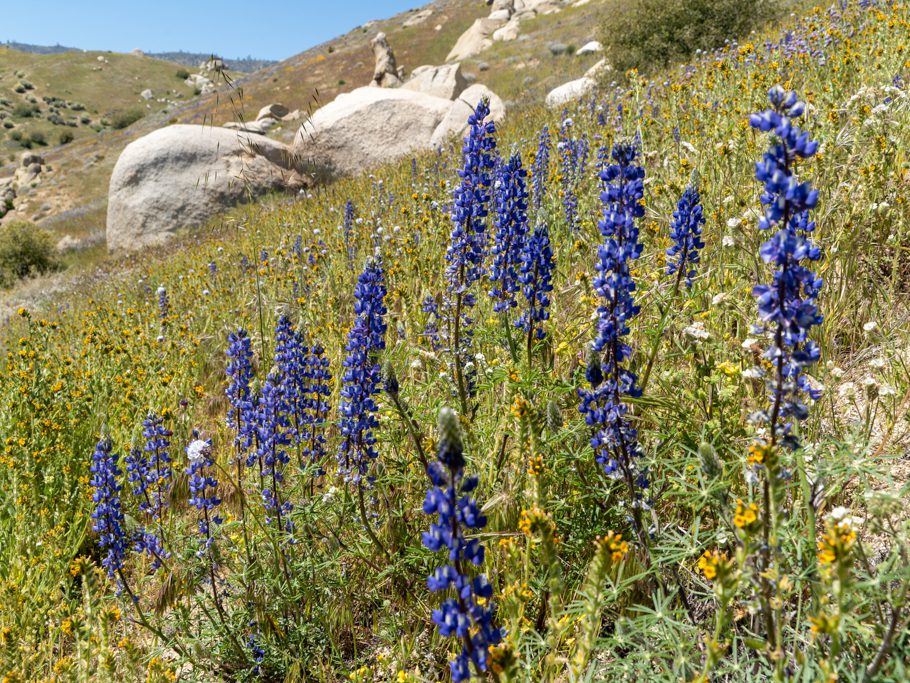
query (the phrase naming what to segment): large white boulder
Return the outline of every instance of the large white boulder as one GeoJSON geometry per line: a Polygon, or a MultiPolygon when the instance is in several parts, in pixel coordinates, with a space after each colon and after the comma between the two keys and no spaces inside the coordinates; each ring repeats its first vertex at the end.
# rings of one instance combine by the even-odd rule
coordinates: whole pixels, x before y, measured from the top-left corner
{"type": "Polygon", "coordinates": [[[454,99],[464,91],[467,86],[467,82],[462,72],[460,63],[456,63],[439,66],[424,66],[416,68],[411,79],[404,84],[402,88],[435,96],[450,100],[454,99]]]}
{"type": "Polygon", "coordinates": [[[450,100],[402,88],[393,89],[369,87],[363,87],[338,96],[334,101],[316,111],[300,128],[294,142],[294,151],[330,172],[339,173],[352,173],[430,147],[431,136],[453,105],[450,100]]]}
{"type": "Polygon", "coordinates": [[[466,89],[452,104],[446,115],[433,132],[431,140],[431,144],[434,148],[442,146],[451,136],[462,137],[468,128],[467,119],[474,111],[482,98],[488,99],[490,106],[490,113],[488,120],[498,122],[504,119],[506,112],[504,103],[497,95],[484,85],[480,84],[475,84],[466,89]]]}
{"type": "Polygon", "coordinates": [[[106,236],[108,248],[113,251],[125,251],[165,243],[178,229],[202,226],[224,209],[266,192],[281,190],[297,190],[307,185],[307,180],[296,168],[295,159],[287,146],[263,137],[217,127],[194,125],[173,125],[155,131],[129,144],[121,154],[112,172],[109,190],[106,236]]]}

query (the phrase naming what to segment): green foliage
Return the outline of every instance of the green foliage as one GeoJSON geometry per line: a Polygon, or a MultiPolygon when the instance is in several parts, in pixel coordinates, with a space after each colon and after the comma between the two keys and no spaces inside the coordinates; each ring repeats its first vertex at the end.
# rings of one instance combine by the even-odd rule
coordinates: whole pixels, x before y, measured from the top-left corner
{"type": "Polygon", "coordinates": [[[41,110],[37,105],[26,103],[20,103],[15,106],[12,112],[12,115],[19,118],[30,118],[41,110]]]}
{"type": "Polygon", "coordinates": [[[615,0],[606,8],[601,28],[602,41],[605,47],[605,56],[613,67],[621,73],[633,68],[648,73],[688,58],[698,50],[709,51],[722,46],[725,40],[743,37],[779,12],[779,0],[615,0]]]}
{"type": "Polygon", "coordinates": [[[74,139],[74,135],[71,131],[65,130],[61,131],[58,139],[60,145],[67,144],[74,139]]]}
{"type": "Polygon", "coordinates": [[[7,287],[24,278],[35,275],[44,274],[58,269],[60,265],[56,258],[51,234],[26,221],[14,221],[0,228],[0,286],[7,287]]]}
{"type": "Polygon", "coordinates": [[[137,109],[132,109],[114,113],[110,120],[110,126],[115,129],[118,130],[126,128],[144,117],[145,113],[141,110],[137,109]]]}
{"type": "Polygon", "coordinates": [[[32,144],[42,146],[46,145],[46,139],[45,135],[42,131],[34,130],[29,133],[29,139],[32,144]]]}
{"type": "Polygon", "coordinates": [[[185,68],[181,68],[176,71],[175,75],[178,79],[182,80],[186,80],[190,75],[189,71],[185,68]]]}

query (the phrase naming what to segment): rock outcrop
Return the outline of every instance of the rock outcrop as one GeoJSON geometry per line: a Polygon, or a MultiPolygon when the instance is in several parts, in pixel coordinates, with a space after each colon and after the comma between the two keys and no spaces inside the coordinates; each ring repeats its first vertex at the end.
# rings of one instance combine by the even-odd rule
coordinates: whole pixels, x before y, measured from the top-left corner
{"type": "Polygon", "coordinates": [[[403,22],[402,27],[405,28],[410,28],[424,23],[433,13],[433,8],[427,8],[416,12],[413,15],[403,22]]]}
{"type": "Polygon", "coordinates": [[[587,71],[581,78],[570,81],[555,88],[548,93],[545,100],[546,107],[553,109],[582,98],[593,92],[601,75],[611,69],[605,60],[601,60],[587,71]]]}
{"type": "Polygon", "coordinates": [[[491,13],[486,17],[478,18],[460,37],[446,58],[446,62],[462,61],[476,55],[490,47],[497,41],[509,41],[517,39],[520,33],[520,23],[525,19],[558,11],[568,5],[564,0],[491,0],[487,4],[491,5],[491,13]]]}
{"type": "MultiPolygon", "coordinates": [[[[322,171],[332,174],[350,174],[394,159],[442,145],[451,136],[464,134],[468,117],[483,96],[490,101],[492,120],[501,121],[506,112],[503,101],[484,85],[476,84],[465,89],[453,100],[405,87],[394,89],[363,87],[337,97],[335,101],[317,111],[300,127],[294,142],[295,154],[311,162],[322,171]]],[[[438,71],[436,66],[419,71],[418,76],[438,71]]]]}
{"type": "Polygon", "coordinates": [[[445,116],[433,132],[430,141],[431,147],[440,147],[452,136],[462,137],[468,129],[467,119],[471,115],[482,98],[488,99],[490,107],[490,114],[488,119],[498,122],[504,119],[506,111],[503,101],[487,87],[481,84],[475,84],[466,89],[454,102],[445,116]]]}
{"type": "Polygon", "coordinates": [[[295,151],[329,172],[348,174],[427,148],[434,131],[452,107],[450,100],[402,88],[392,89],[369,87],[363,87],[338,96],[334,101],[318,110],[300,128],[294,142],[295,151]]]}
{"type": "Polygon", "coordinates": [[[459,96],[467,86],[467,82],[462,72],[460,63],[456,63],[439,66],[422,66],[415,69],[410,79],[404,84],[402,88],[452,100],[459,96]]]}
{"type": "Polygon", "coordinates": [[[224,209],[266,192],[283,190],[296,191],[308,185],[308,178],[298,170],[295,157],[287,146],[265,138],[216,127],[193,125],[173,125],[153,132],[129,144],[121,154],[113,170],[109,190],[106,237],[109,250],[126,251],[164,243],[180,229],[202,226],[224,209]]]}
{"type": "Polygon", "coordinates": [[[373,78],[370,85],[386,88],[400,86],[402,81],[394,54],[385,34],[380,32],[370,41],[373,49],[375,62],[373,78]]]}
{"type": "Polygon", "coordinates": [[[184,81],[185,84],[198,90],[202,94],[207,94],[215,90],[215,83],[202,74],[192,74],[184,81]]]}

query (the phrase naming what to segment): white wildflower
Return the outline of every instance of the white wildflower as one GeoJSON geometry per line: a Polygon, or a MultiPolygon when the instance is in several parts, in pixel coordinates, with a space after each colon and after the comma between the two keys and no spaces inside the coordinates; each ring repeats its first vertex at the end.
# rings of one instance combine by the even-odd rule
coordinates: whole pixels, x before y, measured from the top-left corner
{"type": "Polygon", "coordinates": [[[684,334],[698,341],[703,341],[709,339],[711,335],[705,328],[704,323],[697,320],[682,330],[684,334]]]}
{"type": "Polygon", "coordinates": [[[209,454],[210,444],[206,441],[199,439],[195,439],[186,448],[186,453],[188,458],[191,463],[196,463],[202,461],[209,454]]]}

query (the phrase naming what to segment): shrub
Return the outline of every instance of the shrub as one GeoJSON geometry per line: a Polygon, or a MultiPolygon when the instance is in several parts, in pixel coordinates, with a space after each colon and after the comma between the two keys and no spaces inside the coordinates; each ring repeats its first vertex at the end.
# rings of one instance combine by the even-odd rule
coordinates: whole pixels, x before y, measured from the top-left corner
{"type": "Polygon", "coordinates": [[[612,4],[601,27],[606,59],[620,72],[635,68],[641,71],[651,71],[683,59],[699,50],[712,50],[722,45],[726,39],[732,39],[744,35],[777,13],[780,0],[628,0],[612,4]]]}
{"type": "Polygon", "coordinates": [[[29,139],[32,144],[39,145],[46,145],[46,138],[43,132],[39,131],[32,131],[29,135],[29,139]]]}
{"type": "Polygon", "coordinates": [[[115,113],[112,118],[110,125],[117,130],[126,128],[142,118],[143,118],[144,114],[141,110],[134,109],[115,113]]]}
{"type": "Polygon", "coordinates": [[[29,276],[51,272],[58,269],[60,265],[55,256],[51,234],[26,221],[14,221],[0,228],[0,286],[9,287],[19,280],[29,276]]]}
{"type": "Polygon", "coordinates": [[[17,105],[13,110],[13,116],[20,118],[29,118],[39,111],[37,106],[30,104],[22,103],[17,105]]]}
{"type": "Polygon", "coordinates": [[[186,80],[191,75],[187,69],[182,68],[177,70],[175,74],[176,78],[182,80],[186,80]]]}
{"type": "Polygon", "coordinates": [[[67,144],[74,139],[74,135],[71,131],[65,130],[60,133],[59,138],[59,144],[64,145],[62,144],[67,144]]]}

